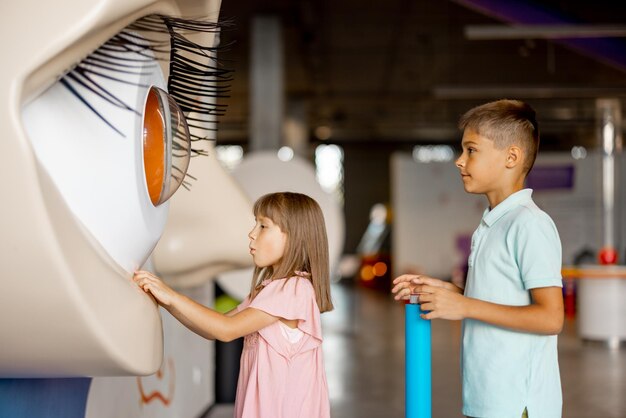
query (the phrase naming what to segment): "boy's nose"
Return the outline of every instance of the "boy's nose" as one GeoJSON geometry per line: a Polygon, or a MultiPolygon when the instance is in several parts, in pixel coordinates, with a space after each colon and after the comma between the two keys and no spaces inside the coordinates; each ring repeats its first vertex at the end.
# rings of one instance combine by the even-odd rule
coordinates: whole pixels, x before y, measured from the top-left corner
{"type": "Polygon", "coordinates": [[[455,165],[459,168],[462,168],[464,165],[464,161],[462,156],[461,156],[455,161],[455,165]]]}

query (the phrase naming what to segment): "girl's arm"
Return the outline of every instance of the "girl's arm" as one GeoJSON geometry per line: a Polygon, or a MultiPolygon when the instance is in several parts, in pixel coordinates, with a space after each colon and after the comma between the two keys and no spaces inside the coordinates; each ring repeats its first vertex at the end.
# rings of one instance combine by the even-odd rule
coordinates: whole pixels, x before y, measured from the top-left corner
{"type": "Polygon", "coordinates": [[[229,311],[224,313],[224,315],[229,316],[229,317],[233,316],[237,314],[237,310],[235,309],[233,309],[229,311]]]}
{"type": "Polygon", "coordinates": [[[421,316],[425,319],[431,319],[438,318],[456,320],[468,318],[519,331],[548,335],[559,334],[562,328],[564,319],[563,297],[561,287],[548,287],[531,289],[531,304],[524,306],[514,306],[502,305],[467,297],[443,288],[423,285],[419,298],[422,309],[430,312],[421,316]]]}
{"type": "Polygon", "coordinates": [[[228,342],[259,330],[280,319],[271,315],[263,311],[252,308],[248,308],[231,316],[220,313],[202,305],[183,295],[179,294],[172,304],[164,307],[184,325],[191,330],[199,335],[209,339],[216,339],[224,342],[228,342]]]}
{"type": "Polygon", "coordinates": [[[184,325],[195,333],[208,339],[215,339],[227,342],[259,330],[280,319],[260,310],[249,308],[237,313],[233,311],[223,314],[206,307],[179,293],[168,287],[157,277],[146,271],[135,272],[133,279],[143,290],[152,294],[158,303],[162,306],[184,325]]]}

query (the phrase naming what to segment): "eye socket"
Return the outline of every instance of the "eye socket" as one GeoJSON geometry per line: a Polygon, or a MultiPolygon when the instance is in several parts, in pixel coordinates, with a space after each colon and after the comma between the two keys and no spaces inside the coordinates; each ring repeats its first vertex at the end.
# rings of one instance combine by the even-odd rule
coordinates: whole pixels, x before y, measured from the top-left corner
{"type": "Polygon", "coordinates": [[[143,157],[145,178],[149,196],[153,205],[157,206],[165,202],[173,195],[183,182],[189,165],[191,143],[189,129],[184,115],[175,101],[168,93],[157,87],[152,86],[148,93],[144,110],[143,129],[143,157]]]}

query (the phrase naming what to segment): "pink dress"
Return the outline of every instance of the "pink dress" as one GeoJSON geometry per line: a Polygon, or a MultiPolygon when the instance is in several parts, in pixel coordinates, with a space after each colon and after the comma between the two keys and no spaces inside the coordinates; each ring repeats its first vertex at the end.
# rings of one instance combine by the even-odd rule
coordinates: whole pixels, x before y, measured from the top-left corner
{"type": "Polygon", "coordinates": [[[278,321],[258,331],[244,337],[244,345],[240,363],[240,368],[235,405],[235,418],[330,418],[330,410],[327,385],[322,353],[322,338],[320,314],[316,301],[313,287],[309,279],[296,277],[271,281],[259,293],[251,303],[248,297],[236,310],[241,311],[249,307],[263,311],[271,315],[290,320],[298,320],[298,329],[303,332],[297,342],[290,342],[284,329],[285,325],[278,321]]]}

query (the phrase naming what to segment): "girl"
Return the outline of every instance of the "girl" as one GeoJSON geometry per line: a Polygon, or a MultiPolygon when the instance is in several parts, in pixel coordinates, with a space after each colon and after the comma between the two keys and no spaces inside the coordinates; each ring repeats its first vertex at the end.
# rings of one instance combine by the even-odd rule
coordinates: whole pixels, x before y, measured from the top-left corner
{"type": "Polygon", "coordinates": [[[314,200],[303,194],[284,192],[268,194],[258,199],[254,206],[255,226],[249,234],[250,250],[255,266],[250,295],[235,309],[225,314],[218,313],[174,291],[149,272],[139,271],[134,275],[134,280],[143,290],[152,294],[157,301],[184,325],[201,336],[226,342],[245,335],[235,405],[235,417],[284,418],[319,418],[330,417],[329,400],[321,347],[322,341],[320,313],[333,310],[330,294],[328,244],[324,220],[320,207],[314,200]]]}

